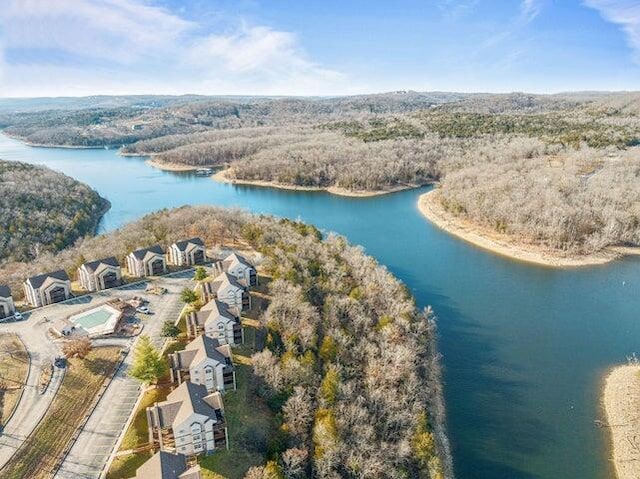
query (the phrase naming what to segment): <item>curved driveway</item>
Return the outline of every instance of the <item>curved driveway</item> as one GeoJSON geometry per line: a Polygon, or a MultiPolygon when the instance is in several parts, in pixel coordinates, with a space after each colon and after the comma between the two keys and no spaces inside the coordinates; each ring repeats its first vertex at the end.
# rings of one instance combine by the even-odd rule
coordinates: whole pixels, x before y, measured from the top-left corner
{"type": "Polygon", "coordinates": [[[17,333],[24,343],[29,354],[31,363],[26,385],[21,398],[12,417],[0,433],[0,467],[4,466],[13,455],[17,449],[36,426],[48,408],[59,386],[64,375],[62,370],[55,368],[51,381],[45,393],[40,395],[39,384],[42,368],[51,364],[53,360],[60,352],[56,344],[47,337],[48,323],[42,321],[50,310],[46,308],[30,315],[27,320],[0,324],[0,333],[11,332],[17,333]]]}

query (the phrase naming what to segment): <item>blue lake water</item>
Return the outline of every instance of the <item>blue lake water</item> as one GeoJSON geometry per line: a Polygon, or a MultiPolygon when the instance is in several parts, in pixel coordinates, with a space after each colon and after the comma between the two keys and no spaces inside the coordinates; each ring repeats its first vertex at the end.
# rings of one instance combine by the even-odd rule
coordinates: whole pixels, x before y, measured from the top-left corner
{"type": "Polygon", "coordinates": [[[344,198],[318,192],[298,192],[223,184],[191,174],[163,172],[149,167],[141,159],[118,156],[115,151],[32,148],[0,135],[0,158],[48,165],[88,184],[113,203],[101,224],[101,231],[108,231],[154,210],[188,204],[210,204],[239,207],[255,212],[300,219],[344,235],[352,242],[361,245],[409,286],[421,306],[432,305],[439,319],[439,348],[443,355],[446,404],[456,473],[459,478],[516,479],[598,479],[611,477],[607,431],[596,428],[594,421],[603,416],[599,403],[602,375],[613,365],[623,362],[628,355],[640,350],[640,258],[626,259],[604,266],[563,270],[551,269],[514,262],[476,248],[454,238],[431,225],[416,209],[417,198],[426,188],[367,199],[344,198]]]}

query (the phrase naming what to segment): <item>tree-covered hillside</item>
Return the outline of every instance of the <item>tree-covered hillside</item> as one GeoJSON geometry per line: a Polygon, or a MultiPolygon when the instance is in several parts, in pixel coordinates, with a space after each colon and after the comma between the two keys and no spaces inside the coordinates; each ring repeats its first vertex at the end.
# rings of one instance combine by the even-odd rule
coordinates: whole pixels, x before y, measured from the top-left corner
{"type": "Polygon", "coordinates": [[[59,173],[44,167],[17,162],[0,161],[0,261],[33,259],[47,251],[57,251],[71,244],[82,236],[94,233],[100,218],[108,207],[108,202],[87,186],[59,173]]]}
{"type": "Polygon", "coordinates": [[[231,448],[246,447],[262,455],[265,466],[252,469],[246,477],[251,479],[269,477],[308,478],[366,477],[376,479],[447,479],[452,477],[434,329],[430,311],[419,311],[405,286],[358,247],[352,246],[343,238],[331,235],[325,239],[314,226],[213,207],[199,206],[167,210],[152,214],[106,235],[94,236],[56,254],[46,254],[31,262],[7,264],[0,268],[0,275],[13,287],[32,273],[60,267],[72,272],[82,259],[113,255],[121,259],[133,248],[168,243],[190,236],[199,236],[210,248],[238,245],[261,252],[263,260],[261,271],[273,278],[268,289],[271,302],[260,321],[267,339],[265,349],[253,356],[253,371],[261,382],[259,393],[274,413],[276,434],[265,437],[266,432],[247,426],[245,434],[230,438],[231,448]]]}
{"type": "Polygon", "coordinates": [[[561,254],[591,253],[613,245],[636,245],[640,244],[640,180],[640,93],[571,93],[554,95],[510,94],[496,95],[399,92],[386,94],[335,98],[202,98],[150,107],[148,102],[139,107],[36,112],[0,116],[7,132],[31,142],[78,145],[127,144],[121,150],[126,154],[153,156],[158,161],[183,165],[228,167],[227,178],[284,185],[363,191],[388,190],[438,181],[443,185],[441,197],[451,213],[556,250],[561,254]]]}

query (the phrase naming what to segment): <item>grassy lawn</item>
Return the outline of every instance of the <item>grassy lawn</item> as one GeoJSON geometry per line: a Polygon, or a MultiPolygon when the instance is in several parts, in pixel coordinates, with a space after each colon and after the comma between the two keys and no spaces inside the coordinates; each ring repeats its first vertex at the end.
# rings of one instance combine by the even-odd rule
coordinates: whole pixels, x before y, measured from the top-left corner
{"type": "Polygon", "coordinates": [[[191,310],[185,310],[185,314],[181,315],[177,324],[178,330],[179,328],[180,333],[178,337],[184,340],[187,336],[187,329],[186,320],[188,313],[191,310]]]}
{"type": "Polygon", "coordinates": [[[244,335],[245,341],[243,345],[233,348],[236,369],[237,391],[227,391],[224,397],[225,413],[228,429],[230,450],[219,451],[209,456],[203,456],[199,462],[201,466],[203,479],[241,479],[251,467],[265,463],[270,440],[277,435],[278,423],[274,414],[257,394],[258,378],[254,375],[251,365],[244,362],[255,352],[262,349],[263,339],[255,321],[267,305],[267,298],[252,296],[252,309],[243,316],[244,335]]]}
{"type": "MultiPolygon", "coordinates": [[[[242,479],[247,471],[253,466],[264,464],[271,439],[277,436],[278,424],[274,415],[263,400],[257,394],[258,380],[247,361],[254,352],[260,349],[263,339],[259,331],[254,326],[256,322],[243,317],[245,342],[242,346],[233,348],[238,390],[224,393],[225,416],[228,428],[230,449],[217,452],[209,456],[200,457],[199,462],[202,468],[202,479],[242,479]]],[[[164,400],[169,392],[169,387],[147,391],[131,425],[125,434],[120,450],[128,450],[147,443],[148,435],[145,408],[155,402],[164,400]]],[[[107,479],[123,479],[135,476],[135,470],[150,457],[150,452],[141,452],[118,457],[114,461],[107,475],[107,479]]],[[[253,305],[250,315],[257,318],[266,305],[267,298],[261,297],[253,305]]],[[[166,354],[183,348],[186,342],[183,338],[167,346],[166,354]]]]}
{"type": "Polygon", "coordinates": [[[251,367],[243,365],[236,364],[238,390],[226,392],[224,397],[225,415],[227,421],[230,447],[229,451],[220,451],[208,456],[203,456],[199,462],[203,470],[203,478],[208,479],[216,478],[241,479],[250,467],[265,463],[266,453],[270,440],[275,434],[277,427],[274,416],[262,399],[256,395],[257,378],[253,374],[251,367]]]}
{"type": "MultiPolygon", "coordinates": [[[[204,479],[222,478],[233,479],[241,479],[250,467],[264,463],[269,439],[276,427],[272,413],[264,403],[255,393],[256,380],[250,367],[236,364],[238,387],[237,391],[228,391],[224,397],[226,418],[229,432],[230,450],[221,451],[209,456],[203,456],[200,461],[204,479]]],[[[169,392],[168,388],[148,390],[133,421],[126,433],[121,446],[121,451],[145,444],[148,437],[145,408],[157,401],[163,400],[169,392]]],[[[110,469],[106,479],[125,479],[135,476],[135,470],[151,456],[148,451],[116,457],[110,469]]]]}
{"type": "Polygon", "coordinates": [[[151,452],[140,452],[140,453],[117,457],[113,461],[107,475],[107,479],[127,479],[135,477],[136,470],[152,456],[151,452]]]}
{"type": "Polygon", "coordinates": [[[251,308],[247,311],[242,312],[242,318],[247,318],[255,320],[259,320],[262,314],[267,307],[269,302],[269,296],[263,293],[251,291],[251,308]]]}
{"type": "Polygon", "coordinates": [[[166,356],[180,350],[184,349],[187,343],[186,337],[180,338],[175,339],[168,343],[166,347],[163,352],[165,356],[166,356]]]}
{"type": "Polygon", "coordinates": [[[260,293],[265,294],[269,294],[269,286],[273,277],[258,273],[258,285],[251,288],[251,290],[260,293]]]}
{"type": "MultiPolygon", "coordinates": [[[[139,407],[136,411],[134,419],[127,430],[120,447],[121,451],[132,449],[148,444],[148,430],[146,418],[146,408],[153,405],[156,402],[164,401],[171,391],[170,376],[168,372],[160,381],[160,386],[147,390],[144,395],[139,407]]],[[[168,344],[164,352],[165,357],[174,352],[183,349],[186,343],[185,339],[177,339],[168,344]]]]}
{"type": "Polygon", "coordinates": [[[29,358],[26,350],[23,344],[15,334],[12,333],[0,335],[0,425],[4,425],[6,417],[8,419],[16,406],[22,390],[27,379],[29,367],[29,358]]]}
{"type": "Polygon", "coordinates": [[[23,444],[0,474],[1,479],[13,479],[24,478],[37,479],[50,477],[53,468],[76,430],[106,378],[111,376],[120,358],[120,348],[113,347],[95,348],[85,360],[74,358],[69,361],[68,369],[59,390],[45,416],[33,433],[23,444]]]}
{"type": "Polygon", "coordinates": [[[134,418],[126,432],[119,450],[124,450],[133,449],[137,447],[142,446],[148,443],[148,428],[146,418],[146,408],[153,405],[156,402],[164,401],[171,390],[169,387],[156,387],[145,392],[139,407],[136,412],[134,418]]]}

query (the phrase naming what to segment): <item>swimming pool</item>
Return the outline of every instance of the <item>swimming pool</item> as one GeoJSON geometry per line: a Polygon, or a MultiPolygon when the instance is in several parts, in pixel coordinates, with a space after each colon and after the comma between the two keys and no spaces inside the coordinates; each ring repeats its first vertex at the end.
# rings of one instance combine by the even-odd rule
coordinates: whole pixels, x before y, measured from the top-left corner
{"type": "Polygon", "coordinates": [[[69,320],[77,327],[84,329],[91,336],[96,336],[113,333],[121,316],[121,312],[117,309],[109,305],[105,304],[70,317],[69,320]]]}

